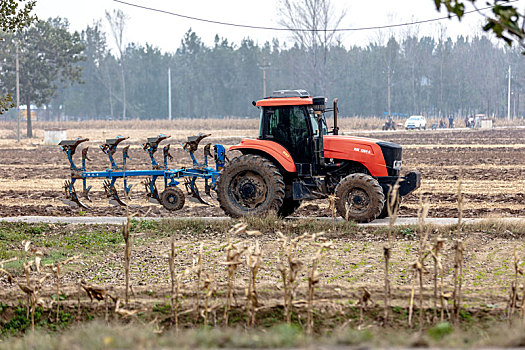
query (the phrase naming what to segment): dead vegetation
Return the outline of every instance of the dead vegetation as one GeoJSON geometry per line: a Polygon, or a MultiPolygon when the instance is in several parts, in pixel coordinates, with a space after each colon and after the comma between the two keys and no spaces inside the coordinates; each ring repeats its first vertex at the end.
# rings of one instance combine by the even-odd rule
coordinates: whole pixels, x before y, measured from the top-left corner
{"type": "MultiPolygon", "coordinates": [[[[429,205],[422,203],[419,225],[411,228],[389,227],[383,231],[386,247],[391,247],[382,285],[357,283],[341,285],[328,283],[326,266],[333,265],[341,246],[333,243],[338,231],[311,233],[293,223],[284,224],[273,217],[252,219],[229,227],[217,222],[225,231],[226,243],[217,248],[217,255],[211,256],[207,241],[198,242],[191,251],[182,255],[174,235],[190,223],[177,223],[177,228],[168,237],[163,253],[169,283],[165,288],[161,285],[130,288],[129,281],[134,281],[133,261],[138,253],[129,254],[129,239],[124,241],[121,270],[124,277],[124,282],[107,285],[81,281],[77,284],[60,283],[60,266],[79,264],[81,256],[74,256],[51,264],[41,265],[42,251],[27,240],[21,247],[24,263],[22,273],[4,267],[6,263],[14,263],[13,259],[0,262],[0,271],[4,276],[0,283],[15,283],[27,298],[26,306],[31,327],[35,324],[35,312],[39,306],[55,324],[59,322],[60,311],[77,310],[77,320],[85,320],[89,314],[99,315],[108,323],[118,321],[153,322],[157,329],[173,329],[178,330],[196,325],[223,326],[243,325],[249,328],[257,328],[267,323],[269,315],[273,314],[271,323],[301,324],[307,334],[318,334],[326,322],[335,322],[329,327],[349,325],[365,327],[369,324],[396,327],[406,321],[409,328],[426,329],[447,321],[459,325],[483,310],[494,315],[503,315],[508,322],[523,318],[524,311],[523,268],[523,250],[521,246],[515,249],[512,262],[513,274],[509,275],[506,307],[485,308],[475,305],[471,285],[465,290],[464,284],[465,266],[469,252],[459,237],[473,228],[463,224],[464,232],[455,232],[459,225],[440,230],[424,223],[429,205]],[[413,230],[412,248],[403,261],[412,261],[412,277],[404,284],[394,283],[398,269],[392,260],[406,254],[399,244],[408,229],[413,230]],[[278,226],[283,230],[273,233],[275,238],[272,245],[261,245],[260,239],[278,226]],[[274,269],[281,276],[274,285],[268,284],[267,278],[274,269]],[[180,261],[189,255],[193,257],[193,263],[187,267],[180,261]],[[355,314],[346,299],[355,300],[355,314]],[[65,294],[65,300],[51,297],[53,292],[58,296],[65,294]],[[57,283],[53,285],[49,279],[53,274],[57,283]],[[466,292],[469,306],[463,303],[466,292]],[[378,309],[383,310],[383,317],[378,317],[378,309]],[[452,301],[451,312],[446,307],[452,301]],[[44,273],[47,268],[53,273],[44,273]]],[[[10,308],[15,308],[21,295],[11,292],[11,298],[2,299],[5,294],[0,294],[0,301],[10,308]]],[[[482,296],[482,305],[496,304],[502,298],[494,295],[497,301],[491,302],[491,296],[482,296]]],[[[484,223],[483,230],[492,230],[497,223],[484,223]]],[[[498,226],[505,231],[518,226],[498,226]]],[[[126,236],[126,224],[121,231],[126,236]]],[[[475,273],[469,265],[469,274],[475,273]]]]}

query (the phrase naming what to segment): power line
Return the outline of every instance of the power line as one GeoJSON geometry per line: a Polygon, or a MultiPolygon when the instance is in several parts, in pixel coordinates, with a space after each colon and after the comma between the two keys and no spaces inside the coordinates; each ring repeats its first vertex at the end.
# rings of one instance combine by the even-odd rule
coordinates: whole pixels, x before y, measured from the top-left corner
{"type": "MultiPolygon", "coordinates": [[[[120,0],[112,0],[115,2],[129,6],[146,10],[170,15],[191,20],[214,24],[243,28],[264,30],[281,31],[310,32],[334,32],[355,31],[372,30],[392,28],[412,25],[421,24],[449,19],[449,16],[447,16],[431,19],[410,22],[395,24],[379,26],[348,28],[320,29],[289,28],[275,27],[257,26],[234,23],[213,20],[189,16],[165,10],[153,8],[120,0]]],[[[493,6],[489,6],[487,7],[464,12],[466,14],[477,12],[493,8],[493,6]]],[[[518,0],[509,1],[509,3],[518,1],[518,0]]]]}

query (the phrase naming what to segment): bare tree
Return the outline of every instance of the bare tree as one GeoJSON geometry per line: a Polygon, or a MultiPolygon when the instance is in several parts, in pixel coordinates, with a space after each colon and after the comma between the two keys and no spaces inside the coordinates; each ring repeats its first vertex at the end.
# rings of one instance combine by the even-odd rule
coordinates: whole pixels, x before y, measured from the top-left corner
{"type": "Polygon", "coordinates": [[[121,10],[114,10],[113,13],[106,11],[106,18],[110,26],[111,32],[115,41],[115,43],[119,52],[119,64],[121,73],[122,91],[122,104],[123,112],[122,110],[123,119],[126,120],[126,88],[125,75],[124,52],[124,42],[123,37],[126,22],[128,18],[121,10]]]}
{"type": "Polygon", "coordinates": [[[292,30],[292,36],[294,40],[308,55],[311,72],[306,72],[308,78],[305,79],[305,83],[313,87],[315,93],[323,92],[326,87],[326,65],[330,46],[335,43],[338,38],[336,30],[347,13],[344,10],[337,13],[332,5],[331,0],[281,0],[279,12],[281,17],[279,24],[287,28],[292,30]]]}

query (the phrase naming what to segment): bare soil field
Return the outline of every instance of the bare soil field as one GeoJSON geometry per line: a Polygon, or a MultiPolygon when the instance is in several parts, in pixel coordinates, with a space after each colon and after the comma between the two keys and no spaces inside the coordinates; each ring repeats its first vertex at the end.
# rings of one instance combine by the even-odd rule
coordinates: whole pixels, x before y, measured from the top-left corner
{"type": "MultiPolygon", "coordinates": [[[[416,169],[422,173],[422,188],[405,198],[401,207],[400,216],[416,216],[421,195],[430,201],[429,217],[457,217],[457,192],[458,180],[462,177],[462,192],[464,196],[464,217],[487,217],[522,216],[524,212],[525,164],[524,150],[525,128],[516,128],[483,130],[449,130],[405,131],[370,133],[355,131],[353,127],[367,125],[343,120],[343,132],[395,142],[403,146],[403,170],[408,171],[416,169]]],[[[5,123],[0,126],[0,216],[44,215],[59,216],[78,216],[80,211],[64,206],[60,200],[63,195],[63,182],[69,175],[68,162],[58,147],[43,145],[43,130],[36,126],[36,138],[30,140],[24,139],[19,145],[12,138],[14,124],[5,123]]],[[[80,123],[67,122],[69,138],[80,136],[91,138],[86,145],[90,148],[88,170],[102,170],[109,166],[107,158],[98,147],[106,139],[120,134],[131,137],[122,144],[131,145],[129,167],[137,169],[149,169],[150,163],[147,154],[139,146],[145,139],[161,132],[172,135],[173,168],[191,164],[189,156],[180,145],[187,136],[202,132],[212,133],[211,137],[202,142],[222,143],[228,146],[239,142],[242,137],[255,137],[258,133],[256,120],[227,119],[227,120],[164,122],[109,122],[91,123],[84,128],[80,123]]],[[[140,180],[134,180],[130,206],[135,215],[169,217],[220,216],[224,215],[213,198],[207,199],[211,205],[205,206],[187,201],[182,211],[170,212],[159,206],[146,202],[144,188],[140,180]]],[[[92,192],[89,215],[100,216],[116,216],[124,214],[125,210],[109,204],[104,194],[101,181],[95,181],[92,192]]],[[[330,216],[327,200],[304,202],[293,216],[330,216]]],[[[198,150],[197,156],[202,160],[202,151],[198,150]]]]}
{"type": "MultiPolygon", "coordinates": [[[[422,173],[422,188],[403,200],[400,216],[417,216],[422,196],[430,201],[429,217],[457,217],[458,180],[465,200],[462,213],[466,217],[493,218],[481,223],[461,227],[405,226],[391,228],[359,227],[353,223],[310,220],[283,221],[274,217],[250,219],[246,221],[204,221],[193,217],[224,215],[213,198],[209,207],[189,202],[177,213],[145,202],[143,184],[133,181],[130,214],[137,217],[165,217],[160,221],[131,221],[130,233],[132,244],[129,262],[130,302],[125,302],[125,243],[120,226],[94,225],[0,223],[0,348],[3,337],[22,334],[32,328],[26,305],[34,300],[36,328],[45,331],[63,330],[93,318],[140,328],[148,334],[160,334],[179,328],[194,329],[203,325],[218,326],[268,328],[285,321],[287,310],[284,295],[292,289],[291,324],[307,331],[311,316],[315,334],[329,337],[335,331],[374,329],[375,334],[397,333],[401,329],[412,335],[415,328],[427,329],[429,336],[408,337],[397,343],[403,346],[443,345],[441,335],[434,339],[431,332],[443,321],[456,322],[457,329],[479,329],[479,333],[469,333],[469,340],[445,343],[459,346],[504,344],[486,341],[489,330],[522,316],[525,311],[523,277],[518,274],[525,266],[525,222],[503,223],[496,220],[501,217],[523,217],[525,180],[524,129],[460,130],[373,132],[358,132],[347,129],[350,133],[396,142],[404,147],[403,166],[405,171],[418,170],[422,173]],[[385,248],[390,252],[388,264],[390,293],[387,323],[384,318],[385,248]],[[99,288],[105,293],[101,301],[89,300],[88,288],[99,288]],[[60,266],[60,278],[56,278],[53,265],[77,255],[76,260],[60,266]],[[255,321],[250,324],[250,302],[256,296],[255,321]],[[460,306],[453,300],[458,281],[461,286],[460,306]],[[253,262],[260,248],[257,276],[253,277],[253,262]],[[322,231],[324,239],[299,236],[305,233],[314,234],[322,231]],[[283,270],[292,283],[286,287],[283,282],[283,270]],[[297,240],[297,246],[290,250],[289,243],[297,240]],[[253,280],[256,287],[256,294],[249,288],[253,280]],[[168,220],[183,216],[188,220],[168,220]]],[[[42,141],[43,131],[37,127],[37,138],[17,144],[13,139],[12,125],[0,125],[0,216],[42,215],[51,216],[125,216],[127,210],[107,204],[101,182],[95,182],[89,210],[71,209],[60,202],[64,180],[70,175],[67,160],[57,146],[45,146],[42,141]]],[[[190,165],[189,155],[177,144],[198,131],[214,133],[210,141],[231,145],[240,141],[242,136],[256,136],[256,123],[230,119],[210,126],[187,123],[178,128],[165,124],[161,130],[151,123],[125,129],[130,122],[95,125],[80,130],[78,123],[70,123],[69,137],[82,136],[91,138],[88,169],[102,170],[108,167],[108,160],[98,147],[104,139],[121,134],[130,135],[130,168],[147,169],[150,165],[148,155],[138,145],[161,131],[172,135],[173,167],[190,165]]],[[[327,200],[304,202],[295,216],[330,216],[327,200]]],[[[363,344],[365,335],[349,332],[342,336],[341,344],[363,344]]],[[[211,345],[200,343],[185,346],[241,346],[221,338],[211,345]]],[[[89,337],[102,343],[101,349],[112,347],[99,333],[89,337]]],[[[523,336],[518,334],[509,345],[523,346],[523,336]]],[[[444,334],[454,332],[449,323],[444,334]]],[[[267,339],[269,332],[258,336],[267,339]]],[[[203,337],[214,340],[207,332],[203,337]]],[[[288,339],[280,332],[279,339],[288,339]]]]}

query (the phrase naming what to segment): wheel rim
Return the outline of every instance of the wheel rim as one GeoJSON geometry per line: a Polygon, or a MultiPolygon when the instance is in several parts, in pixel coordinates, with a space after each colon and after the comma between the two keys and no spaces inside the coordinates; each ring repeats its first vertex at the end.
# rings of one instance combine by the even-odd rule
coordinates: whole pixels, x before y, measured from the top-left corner
{"type": "Polygon", "coordinates": [[[370,202],[370,198],[367,192],[360,188],[352,188],[349,192],[345,203],[348,211],[353,214],[360,214],[364,212],[369,208],[370,202]]]}
{"type": "Polygon", "coordinates": [[[267,197],[267,187],[266,183],[261,175],[252,171],[243,171],[234,176],[229,187],[229,191],[234,202],[237,206],[245,210],[255,209],[265,201],[267,197]]]}

